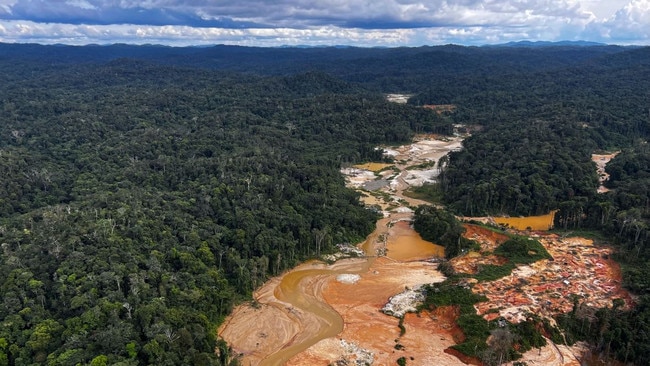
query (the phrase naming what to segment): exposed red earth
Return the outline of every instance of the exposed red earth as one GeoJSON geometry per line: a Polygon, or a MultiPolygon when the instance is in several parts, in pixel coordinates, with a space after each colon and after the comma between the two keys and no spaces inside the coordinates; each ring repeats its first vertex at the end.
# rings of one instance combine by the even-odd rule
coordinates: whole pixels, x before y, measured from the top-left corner
{"type": "MultiPolygon", "coordinates": [[[[241,365],[311,365],[352,364],[395,365],[399,357],[405,357],[409,365],[454,365],[479,364],[478,360],[465,357],[448,348],[464,338],[454,321],[459,311],[453,307],[441,307],[430,312],[406,313],[403,323],[404,333],[400,332],[399,319],[381,312],[386,304],[417,286],[445,280],[434,264],[424,259],[442,255],[441,248],[423,240],[410,228],[411,207],[424,203],[404,196],[402,192],[409,187],[435,178],[440,158],[452,150],[460,148],[462,136],[438,141],[434,136],[421,136],[414,144],[384,149],[397,161],[392,167],[375,172],[352,167],[344,171],[351,187],[361,188],[366,182],[384,178],[388,183],[374,191],[364,191],[364,202],[381,208],[385,217],[377,223],[376,230],[359,246],[369,257],[342,259],[332,264],[317,261],[307,262],[267,282],[254,294],[255,302],[239,306],[217,332],[240,357],[241,365]],[[437,164],[420,170],[409,168],[433,161],[437,164]]],[[[581,238],[564,238],[542,232],[521,231],[520,235],[532,235],[544,245],[554,258],[515,268],[512,275],[496,281],[474,284],[473,291],[486,295],[489,300],[476,306],[478,313],[489,319],[502,316],[515,322],[524,319],[527,312],[549,317],[561,312],[570,311],[572,306],[571,294],[576,294],[584,304],[599,307],[612,305],[612,298],[622,298],[627,306],[634,304],[631,298],[620,286],[620,267],[610,259],[611,249],[581,238]]],[[[508,237],[478,225],[467,224],[466,236],[480,244],[481,250],[454,259],[451,263],[458,272],[475,273],[483,264],[500,264],[505,260],[490,253],[508,237]]],[[[580,344],[570,348],[549,342],[547,346],[527,352],[521,360],[531,365],[579,365],[586,348],[580,344]]],[[[409,301],[398,300],[397,306],[409,306],[409,301]]],[[[491,220],[478,218],[485,223],[491,220]]]]}
{"type": "MultiPolygon", "coordinates": [[[[486,295],[488,301],[477,305],[477,312],[489,320],[501,317],[514,322],[525,320],[527,312],[546,317],[571,311],[573,307],[572,295],[578,296],[580,303],[592,307],[611,307],[614,299],[621,298],[629,308],[633,303],[631,297],[621,286],[621,276],[619,264],[610,259],[613,250],[609,247],[594,245],[592,240],[575,237],[562,238],[557,235],[537,232],[530,235],[541,243],[553,258],[539,261],[529,265],[518,266],[511,275],[495,281],[474,284],[473,292],[486,295]]],[[[473,253],[453,259],[452,264],[459,273],[476,273],[477,268],[484,263],[499,263],[499,258],[490,254],[473,253]]],[[[504,236],[476,225],[464,225],[468,228],[466,236],[480,242],[482,253],[489,253],[504,240],[504,236]]]]}

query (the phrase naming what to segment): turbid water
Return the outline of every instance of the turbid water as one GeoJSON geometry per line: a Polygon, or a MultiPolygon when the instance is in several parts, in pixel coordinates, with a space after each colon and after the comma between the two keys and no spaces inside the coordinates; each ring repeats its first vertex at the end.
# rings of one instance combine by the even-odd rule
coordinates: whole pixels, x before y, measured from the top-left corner
{"type": "MultiPolygon", "coordinates": [[[[386,256],[397,263],[413,261],[444,256],[444,248],[423,240],[410,226],[412,211],[403,206],[403,210],[384,211],[385,218],[378,221],[376,229],[360,246],[366,254],[365,258],[341,260],[331,266],[318,261],[306,263],[263,286],[255,295],[261,305],[257,309],[246,305],[241,309],[236,309],[233,315],[219,331],[219,335],[229,343],[234,351],[242,355],[242,363],[246,365],[283,365],[289,360],[322,340],[337,337],[345,327],[341,315],[323,300],[322,293],[326,285],[340,274],[367,274],[373,268],[378,250],[386,249],[386,256]]],[[[403,178],[413,173],[403,171],[392,186],[382,188],[395,202],[400,201],[416,205],[422,203],[403,196],[402,192],[410,186],[403,178]]],[[[424,162],[418,160],[410,146],[404,146],[410,156],[404,158],[405,166],[397,165],[396,169],[405,169],[406,166],[424,162]]],[[[436,155],[442,156],[446,145],[451,149],[458,149],[459,139],[435,145],[436,155]]],[[[385,168],[387,164],[370,164],[362,168],[375,171],[385,168]]],[[[430,155],[428,145],[420,153],[430,155]]],[[[404,266],[404,272],[408,272],[412,267],[404,266]]],[[[391,292],[386,298],[396,294],[391,292]]],[[[371,174],[368,179],[375,179],[371,174]]],[[[383,202],[383,207],[390,206],[383,202]]]]}
{"type": "MultiPolygon", "coordinates": [[[[235,310],[236,314],[219,333],[232,347],[234,351],[242,354],[241,363],[245,365],[275,365],[308,366],[358,362],[364,354],[374,358],[373,364],[393,364],[396,359],[394,341],[398,336],[417,364],[462,365],[462,361],[452,356],[447,357],[443,350],[454,344],[447,333],[431,333],[437,324],[428,323],[417,329],[405,321],[408,336],[400,337],[396,319],[378,312],[388,298],[408,287],[440,281],[444,279],[436,269],[435,264],[419,261],[424,258],[444,256],[443,248],[423,240],[410,226],[411,208],[423,203],[405,196],[401,193],[426,172],[408,170],[405,166],[425,162],[433,156],[440,156],[445,148],[457,148],[459,141],[451,141],[445,144],[443,149],[420,151],[421,146],[438,145],[441,141],[426,141],[417,148],[412,147],[396,150],[400,158],[395,160],[409,162],[394,165],[401,173],[395,175],[393,170],[374,174],[366,170],[366,174],[354,173],[355,187],[364,186],[364,179],[373,180],[379,175],[390,181],[390,186],[381,188],[382,194],[364,198],[365,204],[381,206],[385,217],[377,223],[376,229],[361,246],[366,254],[365,258],[341,260],[332,265],[317,261],[304,263],[283,276],[271,280],[255,294],[261,304],[259,308],[243,306],[244,310],[235,310]],[[338,278],[354,279],[345,283],[338,278]],[[347,345],[356,347],[351,352],[347,345]],[[378,249],[383,257],[377,257],[378,249]]],[[[552,227],[554,212],[545,215],[530,217],[497,217],[486,219],[520,229],[546,230],[552,227]]],[[[568,365],[577,360],[574,354],[561,355],[553,353],[542,358],[549,364],[568,365]]],[[[525,358],[536,363],[544,355],[539,351],[525,358]]],[[[380,165],[368,165],[367,168],[381,169],[380,165]]],[[[557,350],[559,346],[551,345],[548,349],[557,350]]],[[[414,319],[429,321],[426,317],[414,319]]]]}
{"type": "Polygon", "coordinates": [[[494,222],[498,224],[503,224],[518,230],[539,230],[543,231],[552,229],[555,215],[556,211],[552,211],[545,215],[532,216],[522,217],[493,217],[494,222]]]}
{"type": "Polygon", "coordinates": [[[400,221],[396,223],[394,228],[396,236],[389,238],[387,245],[387,251],[386,255],[390,258],[400,261],[404,261],[419,260],[434,257],[444,257],[444,247],[432,243],[421,238],[419,234],[412,229],[409,222],[405,221],[400,221]]]}
{"type": "Polygon", "coordinates": [[[358,169],[367,170],[374,172],[378,172],[393,165],[394,164],[379,163],[375,163],[371,162],[369,163],[354,165],[353,167],[358,169]]]}
{"type": "Polygon", "coordinates": [[[311,334],[299,343],[289,343],[275,353],[270,355],[262,360],[258,365],[281,365],[297,354],[307,349],[321,340],[337,336],[343,329],[343,319],[339,314],[320,298],[320,293],[328,281],[341,274],[360,274],[367,273],[374,263],[375,243],[379,242],[378,237],[385,233],[388,226],[393,226],[393,234],[387,239],[387,256],[392,259],[405,262],[444,256],[444,248],[424,240],[413,230],[408,221],[399,221],[389,224],[390,219],[384,219],[378,222],[377,228],[361,246],[368,257],[363,260],[352,261],[345,266],[292,271],[283,276],[281,282],[276,288],[274,294],[277,299],[315,317],[316,321],[310,324],[311,334]]]}

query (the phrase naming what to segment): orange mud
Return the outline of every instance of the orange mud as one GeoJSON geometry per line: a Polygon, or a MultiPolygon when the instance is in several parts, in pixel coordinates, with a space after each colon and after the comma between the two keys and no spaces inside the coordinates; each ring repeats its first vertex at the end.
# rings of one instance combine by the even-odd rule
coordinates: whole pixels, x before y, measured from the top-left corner
{"type": "Polygon", "coordinates": [[[548,214],[539,216],[517,217],[493,217],[493,220],[498,224],[502,224],[514,228],[518,230],[539,230],[543,231],[553,229],[553,222],[556,211],[553,211],[548,214]]]}
{"type": "Polygon", "coordinates": [[[463,236],[468,239],[476,241],[480,246],[482,251],[491,251],[495,250],[498,246],[509,239],[507,235],[499,233],[484,227],[476,225],[470,224],[463,224],[466,230],[463,236]]]}
{"type": "MultiPolygon", "coordinates": [[[[516,361],[523,362],[529,365],[558,366],[574,366],[591,365],[588,363],[584,363],[582,355],[586,353],[587,349],[583,344],[578,343],[571,347],[563,345],[555,345],[547,337],[547,346],[540,348],[535,348],[524,353],[522,357],[516,361]]],[[[511,366],[513,362],[505,364],[511,366]]]]}
{"type": "MultiPolygon", "coordinates": [[[[218,331],[218,335],[229,343],[244,365],[282,365],[289,357],[314,343],[313,339],[321,334],[327,335],[328,330],[335,332],[342,330],[342,320],[333,310],[315,298],[328,279],[324,270],[325,265],[318,262],[308,262],[295,268],[284,276],[273,278],[253,294],[258,304],[244,304],[237,307],[218,331]],[[287,302],[295,299],[296,303],[287,302]]],[[[335,268],[355,270],[363,260],[338,261],[335,268]]]]}
{"type": "Polygon", "coordinates": [[[429,365],[462,365],[457,358],[444,354],[444,349],[454,344],[454,324],[453,319],[431,316],[425,313],[420,315],[406,314],[404,324],[406,331],[400,338],[399,319],[382,313],[380,310],[392,295],[419,284],[439,282],[445,279],[435,270],[437,265],[425,262],[397,262],[385,257],[380,257],[372,265],[369,272],[362,274],[360,280],[353,285],[332,280],[323,292],[324,300],[340,313],[344,321],[344,330],[335,338],[324,339],[303,353],[291,359],[287,365],[330,365],[340,360],[353,361],[358,357],[354,353],[341,345],[341,338],[349,343],[354,344],[373,355],[373,365],[394,365],[399,357],[415,358],[410,364],[429,365]],[[398,343],[405,348],[399,350],[395,348],[398,343]]]}
{"type": "Polygon", "coordinates": [[[481,361],[475,357],[472,357],[465,355],[458,351],[452,348],[447,348],[444,352],[450,355],[452,355],[456,357],[464,364],[471,365],[475,365],[479,366],[483,365],[481,361]]]}
{"type": "MultiPolygon", "coordinates": [[[[253,294],[257,303],[239,305],[218,330],[218,336],[224,339],[239,357],[241,365],[303,365],[358,364],[395,365],[399,357],[405,357],[409,365],[462,365],[478,361],[455,354],[449,347],[462,339],[463,335],[455,324],[455,308],[439,308],[419,315],[406,313],[403,324],[406,332],[400,336],[399,320],[380,311],[390,298],[408,288],[444,280],[436,265],[420,259],[444,255],[442,248],[422,240],[408,223],[412,216],[410,208],[426,202],[402,196],[403,191],[419,181],[410,177],[425,172],[408,171],[407,167],[439,159],[450,151],[461,149],[462,136],[458,136],[442,141],[420,136],[423,140],[387,151],[399,162],[394,166],[402,172],[396,175],[392,171],[380,173],[391,185],[379,189],[388,195],[363,199],[366,203],[381,205],[385,218],[378,221],[375,231],[360,245],[369,257],[340,260],[331,265],[316,261],[302,264],[283,275],[269,280],[253,294]]],[[[478,313],[487,316],[502,315],[514,319],[528,311],[550,316],[566,309],[565,299],[572,293],[584,294],[585,305],[609,306],[612,298],[619,297],[631,302],[620,287],[620,269],[608,259],[610,251],[575,239],[562,239],[550,235],[544,237],[542,242],[555,259],[517,268],[513,275],[500,282],[478,283],[473,290],[486,295],[491,300],[477,305],[478,313]]],[[[582,351],[550,343],[540,351],[524,355],[529,364],[560,365],[579,365],[575,362],[582,351]]],[[[490,252],[507,237],[475,225],[467,225],[466,236],[481,243],[481,252],[490,252]]],[[[521,229],[547,230],[552,224],[552,213],[538,218],[504,218],[504,223],[521,229]]],[[[469,274],[482,263],[498,263],[498,258],[484,257],[482,253],[473,252],[452,265],[465,266],[469,274]]],[[[356,169],[343,170],[351,187],[358,187],[365,182],[376,179],[373,173],[356,169]]],[[[359,167],[376,171],[391,165],[375,163],[359,167]]]]}
{"type": "Polygon", "coordinates": [[[483,252],[492,252],[501,244],[510,238],[506,235],[502,234],[481,226],[467,223],[463,225],[466,230],[463,236],[468,239],[475,241],[480,245],[480,253],[471,251],[464,255],[453,258],[450,262],[455,272],[469,274],[476,274],[483,265],[491,264],[492,265],[501,265],[505,263],[505,258],[488,254],[484,256],[483,252]]]}
{"type": "MultiPolygon", "coordinates": [[[[399,337],[398,318],[383,314],[380,310],[390,297],[415,286],[443,281],[444,277],[437,271],[437,264],[417,260],[430,253],[439,253],[443,255],[442,248],[422,240],[406,222],[402,221],[389,226],[390,219],[383,219],[378,222],[376,231],[369,236],[363,247],[368,254],[385,245],[382,237],[387,237],[388,246],[400,249],[390,250],[401,257],[399,261],[389,257],[341,260],[329,266],[319,262],[308,262],[279,277],[268,282],[253,295],[260,304],[255,308],[249,304],[239,306],[219,331],[219,336],[229,343],[245,365],[327,365],[341,358],[355,358],[359,351],[352,352],[341,344],[341,339],[369,350],[375,359],[383,359],[384,364],[393,364],[398,357],[392,358],[395,350],[395,339],[399,337]],[[337,275],[359,275],[358,281],[354,283],[336,281],[337,275]]],[[[423,352],[419,357],[429,357],[431,350],[440,347],[440,352],[453,343],[452,336],[442,336],[447,342],[421,342],[422,339],[431,339],[431,329],[412,330],[407,342],[413,355],[423,352]]],[[[409,217],[410,213],[393,213],[397,219],[409,217]]]]}
{"type": "Polygon", "coordinates": [[[570,312],[573,307],[572,295],[577,295],[581,304],[590,307],[599,308],[612,306],[612,300],[619,298],[624,300],[626,307],[632,306],[633,302],[629,294],[621,286],[620,267],[609,259],[613,250],[607,247],[595,246],[591,240],[580,238],[560,238],[556,235],[545,235],[537,238],[551,255],[554,260],[543,260],[527,265],[518,266],[509,276],[494,281],[475,284],[472,290],[487,297],[488,301],[476,305],[479,314],[483,314],[488,320],[501,316],[513,322],[523,321],[527,312],[550,318],[557,314],[570,312]]]}
{"type": "Polygon", "coordinates": [[[420,235],[412,229],[409,222],[403,221],[396,222],[392,229],[394,236],[391,236],[387,243],[387,256],[393,259],[401,261],[423,260],[433,257],[444,258],[444,247],[436,245],[422,239],[420,235]]]}
{"type": "Polygon", "coordinates": [[[369,162],[371,163],[359,164],[353,166],[353,167],[358,169],[367,170],[375,172],[378,172],[393,165],[394,164],[379,163],[369,162]]]}
{"type": "Polygon", "coordinates": [[[455,272],[467,274],[474,274],[478,273],[481,267],[485,265],[504,265],[507,261],[505,258],[494,255],[489,255],[485,256],[475,252],[471,252],[466,255],[453,258],[450,262],[455,272]]]}

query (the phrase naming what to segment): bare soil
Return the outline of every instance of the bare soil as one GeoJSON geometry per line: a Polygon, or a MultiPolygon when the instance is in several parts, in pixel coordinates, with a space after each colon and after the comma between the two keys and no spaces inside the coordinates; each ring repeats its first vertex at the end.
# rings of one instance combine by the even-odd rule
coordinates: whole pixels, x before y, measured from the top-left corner
{"type": "MultiPolygon", "coordinates": [[[[218,331],[218,335],[227,341],[244,365],[277,365],[284,364],[325,365],[340,359],[357,359],[361,357],[371,357],[380,364],[394,364],[397,358],[395,352],[408,350],[410,357],[425,360],[433,354],[456,361],[448,364],[459,364],[458,359],[441,351],[455,343],[452,336],[433,326],[422,329],[418,326],[423,320],[415,319],[412,326],[409,319],[405,324],[410,330],[398,341],[403,343],[401,347],[395,348],[400,332],[397,318],[383,314],[380,310],[390,298],[408,287],[441,281],[445,278],[436,270],[437,265],[421,260],[430,257],[443,255],[441,248],[425,242],[402,220],[410,220],[413,212],[403,204],[417,205],[425,202],[403,197],[402,191],[408,188],[414,179],[419,182],[435,178],[436,170],[426,173],[416,170],[407,170],[405,167],[438,160],[451,150],[460,149],[462,138],[437,140],[431,136],[421,136],[415,144],[402,146],[389,150],[398,162],[396,166],[401,172],[397,174],[390,170],[379,173],[382,179],[392,180],[390,185],[381,189],[389,195],[375,195],[367,200],[382,207],[385,218],[377,222],[377,228],[361,246],[368,255],[388,253],[386,257],[340,261],[330,266],[320,263],[306,263],[267,283],[254,294],[255,304],[244,304],[238,307],[218,331]],[[358,282],[336,281],[338,274],[359,274],[358,282]],[[422,342],[423,339],[436,339],[436,342],[422,342]],[[431,338],[432,331],[439,336],[431,338]]],[[[351,186],[360,187],[378,177],[366,170],[355,168],[344,171],[351,186]]]]}
{"type": "MultiPolygon", "coordinates": [[[[403,356],[416,358],[425,364],[434,364],[425,361],[434,357],[438,363],[445,348],[455,344],[452,335],[453,319],[435,319],[425,315],[419,317],[413,314],[407,314],[404,323],[407,332],[400,338],[399,319],[379,312],[389,297],[402,291],[406,288],[421,284],[439,282],[445,279],[436,269],[436,265],[425,262],[411,262],[407,263],[397,262],[385,257],[376,259],[368,272],[361,275],[361,279],[353,285],[332,281],[328,284],[323,293],[324,300],[340,313],[344,321],[344,329],[337,337],[325,339],[290,360],[287,365],[328,365],[340,360],[352,361],[359,356],[354,352],[346,351],[341,345],[340,340],[355,344],[373,354],[373,364],[382,365],[394,364],[398,358],[403,356]],[[422,342],[422,339],[436,340],[432,342],[422,342]]],[[[454,363],[447,364],[458,364],[457,359],[450,357],[454,363]]]]}
{"type": "MultiPolygon", "coordinates": [[[[410,207],[425,203],[403,196],[402,192],[411,186],[434,180],[440,170],[439,159],[450,151],[461,148],[462,137],[441,140],[434,136],[421,136],[412,144],[384,150],[396,160],[395,169],[376,173],[356,168],[345,171],[350,186],[358,188],[378,178],[389,181],[388,185],[378,189],[381,193],[365,191],[364,203],[381,207],[385,217],[377,223],[377,228],[360,247],[371,257],[341,260],[331,265],[320,262],[307,262],[267,282],[254,295],[255,303],[238,306],[217,332],[240,357],[241,365],[311,365],[352,364],[394,365],[399,357],[405,357],[409,365],[455,365],[478,364],[477,360],[454,353],[449,347],[463,340],[463,334],[454,323],[458,310],[452,307],[439,308],[432,312],[407,313],[403,322],[405,333],[401,333],[398,319],[380,312],[390,297],[415,286],[444,280],[436,264],[421,260],[438,250],[433,245],[423,253],[412,245],[417,236],[406,222],[413,216],[410,207]],[[437,164],[421,170],[409,168],[432,162],[437,164]]],[[[477,305],[477,312],[487,318],[502,316],[518,322],[528,310],[548,317],[571,309],[569,294],[581,294],[584,303],[593,306],[611,306],[612,298],[623,298],[629,307],[634,302],[620,286],[620,268],[610,259],[611,249],[594,245],[589,240],[526,232],[518,233],[536,235],[554,258],[515,269],[512,275],[497,281],[475,284],[473,291],[487,295],[489,301],[477,305]]],[[[504,259],[489,254],[508,237],[476,225],[467,225],[466,236],[480,243],[481,250],[455,259],[451,263],[459,272],[474,273],[482,263],[500,264],[504,259]]],[[[571,348],[549,342],[546,347],[527,352],[521,360],[529,364],[558,365],[580,365],[579,360],[585,349],[579,345],[571,348]]],[[[472,218],[487,223],[495,223],[488,218],[472,218]]]]}
{"type": "Polygon", "coordinates": [[[613,153],[607,154],[592,154],[591,159],[596,164],[597,168],[597,172],[599,176],[599,186],[597,190],[598,193],[604,193],[610,190],[603,185],[609,178],[609,174],[605,170],[606,164],[610,161],[617,155],[618,155],[619,151],[613,153]]]}

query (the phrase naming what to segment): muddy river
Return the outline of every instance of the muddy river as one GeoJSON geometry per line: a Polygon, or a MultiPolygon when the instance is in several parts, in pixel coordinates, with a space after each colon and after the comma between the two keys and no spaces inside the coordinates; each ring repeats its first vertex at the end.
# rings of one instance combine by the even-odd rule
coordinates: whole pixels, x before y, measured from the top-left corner
{"type": "Polygon", "coordinates": [[[390,237],[387,244],[387,251],[386,255],[390,258],[400,261],[422,260],[434,257],[444,257],[444,247],[436,245],[422,239],[420,235],[412,229],[410,222],[406,221],[398,221],[393,228],[393,236],[390,237]]]}
{"type": "MultiPolygon", "coordinates": [[[[384,208],[384,218],[378,221],[376,229],[360,246],[366,254],[365,258],[342,259],[331,265],[316,261],[307,262],[263,285],[254,295],[257,303],[239,306],[219,330],[219,334],[240,357],[242,365],[293,365],[328,364],[339,359],[349,345],[343,346],[338,340],[346,327],[370,313],[372,317],[361,322],[366,326],[371,326],[373,320],[378,322],[376,332],[384,333],[392,341],[382,346],[363,344],[369,340],[357,339],[352,335],[345,337],[356,347],[368,347],[376,362],[391,355],[393,338],[399,335],[398,320],[378,311],[389,298],[410,287],[444,280],[434,265],[423,260],[444,255],[444,248],[423,240],[411,227],[412,212],[408,206],[423,203],[403,196],[402,192],[409,187],[413,177],[425,177],[417,182],[435,179],[436,169],[426,171],[408,170],[407,167],[438,160],[451,151],[459,148],[463,137],[457,137],[438,140],[429,137],[413,144],[389,149],[400,163],[389,169],[387,164],[369,164],[344,170],[349,186],[355,188],[381,178],[389,183],[381,187],[382,195],[373,195],[371,191],[367,200],[384,208]],[[361,314],[347,313],[345,309],[362,308],[361,304],[352,305],[345,303],[355,301],[366,296],[365,306],[371,303],[373,308],[361,314]],[[355,295],[351,298],[330,293],[326,302],[323,292],[345,285],[355,295]],[[317,351],[326,343],[335,349],[329,353],[317,351]],[[336,278],[350,278],[360,282],[342,284],[336,278]],[[378,261],[377,252],[382,255],[378,261]]],[[[352,351],[352,358],[361,357],[364,351],[352,351]]],[[[346,294],[345,287],[341,289],[346,294]]]]}
{"type": "MultiPolygon", "coordinates": [[[[393,365],[403,356],[409,364],[449,366],[464,365],[463,361],[447,351],[456,343],[458,331],[452,309],[438,308],[435,313],[406,314],[402,321],[381,311],[387,305],[392,310],[409,308],[414,302],[409,297],[418,286],[445,280],[434,263],[425,259],[444,256],[443,248],[422,239],[411,227],[412,208],[425,203],[402,195],[403,191],[414,185],[435,180],[439,168],[435,162],[448,153],[461,147],[462,137],[439,139],[432,136],[422,136],[414,143],[384,150],[398,162],[393,165],[371,164],[343,169],[348,186],[362,191],[364,203],[381,209],[384,217],[377,222],[375,230],[359,247],[366,256],[336,260],[332,265],[321,261],[309,261],[267,282],[254,293],[254,302],[238,306],[218,330],[218,335],[230,345],[242,365],[273,365],[302,366],[344,364],[393,365]],[[423,170],[412,169],[419,166],[427,168],[423,170]]],[[[624,298],[627,305],[632,303],[629,296],[620,286],[621,278],[616,264],[607,260],[611,255],[610,249],[594,245],[582,239],[532,232],[556,260],[546,260],[518,268],[501,280],[476,284],[472,290],[487,296],[490,301],[476,305],[480,315],[518,318],[530,312],[551,316],[556,313],[570,311],[570,294],[588,294],[589,303],[598,307],[609,306],[613,298],[624,298]],[[521,286],[519,277],[525,277],[530,286],[521,286]]],[[[458,272],[475,273],[476,265],[490,259],[489,253],[506,237],[499,239],[491,230],[469,225],[468,237],[480,244],[482,251],[455,258],[451,263],[458,272]]],[[[545,348],[528,351],[522,359],[529,364],[560,365],[580,365],[579,357],[584,351],[579,345],[572,347],[556,345],[550,342],[545,348]]],[[[554,211],[547,215],[523,218],[466,218],[493,224],[506,224],[514,230],[546,230],[552,226],[554,211]]]]}

